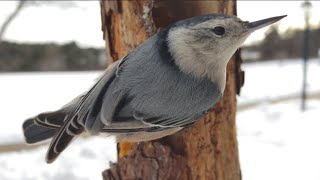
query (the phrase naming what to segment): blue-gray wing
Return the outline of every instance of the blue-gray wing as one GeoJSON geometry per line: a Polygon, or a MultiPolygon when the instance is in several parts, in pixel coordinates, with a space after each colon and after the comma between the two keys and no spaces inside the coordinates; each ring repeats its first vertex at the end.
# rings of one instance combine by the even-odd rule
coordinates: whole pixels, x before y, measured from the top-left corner
{"type": "Polygon", "coordinates": [[[115,77],[106,90],[104,94],[99,116],[98,119],[105,125],[104,130],[116,124],[123,124],[123,129],[137,128],[161,128],[184,126],[191,124],[205,115],[212,109],[221,96],[220,90],[213,82],[206,78],[197,78],[189,74],[181,72],[174,62],[166,46],[165,40],[161,41],[158,36],[154,36],[131,52],[119,65],[115,73],[115,77]],[[133,128],[132,123],[137,125],[133,128]]]}

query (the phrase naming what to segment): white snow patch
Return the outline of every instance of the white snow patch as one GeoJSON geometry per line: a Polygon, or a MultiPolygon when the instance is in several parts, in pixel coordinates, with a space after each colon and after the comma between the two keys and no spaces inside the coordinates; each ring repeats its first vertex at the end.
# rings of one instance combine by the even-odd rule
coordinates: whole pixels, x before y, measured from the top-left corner
{"type": "MultiPolygon", "coordinates": [[[[56,72],[52,73],[4,73],[0,74],[1,93],[0,94],[1,123],[0,130],[0,145],[20,143],[24,143],[22,132],[22,122],[27,118],[45,111],[56,110],[76,96],[89,89],[101,72],[56,72]]],[[[73,179],[87,180],[96,179],[102,179],[102,171],[108,167],[110,161],[116,161],[116,143],[112,138],[104,137],[91,137],[89,138],[79,137],[68,147],[54,163],[49,165],[45,163],[45,157],[48,145],[43,146],[35,149],[6,153],[0,153],[0,180],[22,179],[27,180],[41,180],[45,179],[50,180],[73,179]]]]}
{"type": "MultiPolygon", "coordinates": [[[[269,100],[273,100],[283,97],[300,94],[302,87],[302,60],[293,60],[291,61],[275,61],[259,63],[245,64],[243,68],[246,73],[245,85],[242,90],[241,95],[238,99],[240,105],[250,102],[260,102],[260,105],[248,110],[237,112],[237,123],[240,159],[242,174],[244,180],[281,180],[285,179],[296,180],[305,179],[312,180],[316,180],[320,179],[320,172],[318,169],[320,165],[320,133],[319,129],[320,125],[320,99],[307,100],[307,111],[303,112],[300,111],[301,104],[300,99],[271,104],[269,100]]],[[[307,87],[308,93],[313,92],[320,92],[320,59],[312,59],[308,65],[308,79],[307,87]]]]}
{"type": "Polygon", "coordinates": [[[300,110],[300,105],[299,101],[292,101],[292,102],[280,104],[248,110],[242,112],[238,112],[237,118],[238,136],[241,167],[244,180],[282,180],[284,179],[297,180],[301,179],[316,180],[320,179],[320,172],[318,168],[320,165],[320,140],[319,142],[320,133],[319,129],[320,125],[319,117],[320,113],[320,101],[309,101],[308,111],[302,113],[300,110]]]}
{"type": "Polygon", "coordinates": [[[110,138],[95,137],[91,138],[79,138],[74,141],[60,156],[53,164],[46,164],[44,159],[48,146],[44,146],[31,150],[6,153],[0,153],[0,179],[3,180],[21,179],[28,180],[58,180],[77,179],[83,180],[102,179],[102,171],[109,167],[110,161],[115,162],[116,160],[116,150],[115,141],[110,138]]]}
{"type": "MultiPolygon", "coordinates": [[[[242,68],[245,72],[245,84],[241,90],[241,94],[238,99],[239,104],[244,104],[250,102],[265,101],[267,102],[273,99],[290,95],[300,95],[302,88],[302,60],[298,59],[293,60],[278,60],[245,64],[242,65],[242,68]]],[[[307,86],[307,92],[320,92],[320,59],[310,59],[308,63],[307,86]]]]}
{"type": "Polygon", "coordinates": [[[3,122],[0,128],[0,144],[17,143],[25,142],[22,135],[22,125],[23,121],[30,117],[32,117],[42,112],[56,110],[77,96],[90,88],[101,72],[92,71],[94,72],[61,72],[39,73],[4,73],[0,74],[0,86],[1,84],[0,96],[1,122],[3,122]]]}

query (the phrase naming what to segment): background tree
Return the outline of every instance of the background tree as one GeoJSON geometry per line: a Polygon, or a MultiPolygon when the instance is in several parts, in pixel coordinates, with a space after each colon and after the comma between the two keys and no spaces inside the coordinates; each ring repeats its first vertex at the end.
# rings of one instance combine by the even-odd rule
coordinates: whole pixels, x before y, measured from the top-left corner
{"type": "MultiPolygon", "coordinates": [[[[192,127],[181,133],[150,142],[146,142],[137,144],[125,143],[125,142],[118,144],[118,160],[117,164],[113,164],[110,169],[103,172],[104,179],[199,179],[222,180],[237,180],[241,178],[239,163],[237,142],[235,121],[236,105],[236,94],[241,84],[241,76],[238,76],[239,70],[239,61],[239,56],[235,57],[229,62],[227,70],[227,85],[222,100],[218,103],[213,112],[210,112],[205,118],[198,122],[192,127]]],[[[125,55],[132,49],[162,28],[175,21],[199,15],[203,15],[211,13],[236,14],[236,5],[235,1],[226,0],[214,1],[189,1],[177,0],[173,1],[147,0],[134,0],[132,1],[101,1],[102,19],[102,27],[104,34],[109,61],[112,62],[119,59],[125,55]]]]}
{"type": "Polygon", "coordinates": [[[9,14],[3,23],[0,27],[0,44],[3,40],[3,37],[9,26],[23,9],[28,6],[35,6],[50,5],[57,6],[61,8],[68,8],[76,6],[77,5],[73,2],[64,1],[66,2],[58,1],[40,1],[24,0],[20,0],[16,2],[16,6],[14,10],[9,14]]]}
{"type": "MultiPolygon", "coordinates": [[[[249,51],[260,52],[260,58],[256,60],[288,59],[292,59],[301,58],[303,55],[303,49],[304,29],[290,28],[284,32],[280,33],[278,25],[272,25],[268,30],[265,35],[264,40],[256,44],[247,46],[243,48],[249,51]]],[[[318,52],[320,49],[320,28],[312,27],[309,32],[310,38],[309,47],[309,55],[314,58],[318,56],[318,52]]]]}
{"type": "Polygon", "coordinates": [[[2,42],[3,38],[3,36],[11,22],[14,20],[24,7],[25,7],[26,1],[22,0],[20,1],[18,1],[16,7],[12,13],[8,15],[8,16],[0,28],[0,43],[2,42]]]}

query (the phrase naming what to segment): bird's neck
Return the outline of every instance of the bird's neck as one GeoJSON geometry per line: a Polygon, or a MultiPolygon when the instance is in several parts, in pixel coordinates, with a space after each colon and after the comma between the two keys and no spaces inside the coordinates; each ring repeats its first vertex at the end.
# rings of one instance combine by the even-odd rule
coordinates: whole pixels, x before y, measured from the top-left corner
{"type": "Polygon", "coordinates": [[[211,80],[214,84],[218,85],[219,88],[221,92],[223,92],[225,88],[226,82],[226,65],[222,64],[209,63],[204,61],[203,59],[204,62],[196,62],[194,61],[200,59],[199,57],[195,57],[189,56],[187,57],[176,57],[174,58],[178,66],[183,72],[193,75],[198,78],[203,78],[205,77],[211,80]]]}
{"type": "Polygon", "coordinates": [[[167,41],[170,52],[176,64],[177,64],[181,71],[195,76],[201,78],[207,77],[208,78],[219,87],[222,93],[225,87],[226,81],[226,69],[227,63],[230,57],[219,57],[219,55],[198,51],[189,44],[185,44],[185,40],[176,38],[171,36],[175,36],[175,34],[171,34],[169,33],[167,41]]]}

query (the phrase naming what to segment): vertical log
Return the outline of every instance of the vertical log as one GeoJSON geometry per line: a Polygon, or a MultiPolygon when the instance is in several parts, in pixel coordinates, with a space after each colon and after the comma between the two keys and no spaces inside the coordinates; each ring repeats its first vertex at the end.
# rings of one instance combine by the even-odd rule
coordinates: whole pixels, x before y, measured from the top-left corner
{"type": "MultiPolygon", "coordinates": [[[[181,133],[150,142],[145,142],[137,144],[123,143],[118,143],[118,152],[119,159],[117,163],[112,165],[110,169],[103,172],[103,177],[105,180],[110,179],[199,179],[222,180],[236,180],[241,179],[237,144],[235,120],[236,106],[236,95],[239,83],[236,83],[238,70],[236,62],[234,57],[229,63],[227,69],[227,85],[223,97],[212,112],[193,126],[181,133]]],[[[118,60],[139,44],[162,28],[175,21],[195,16],[215,13],[236,14],[236,4],[235,0],[204,1],[189,1],[177,0],[173,1],[165,0],[134,0],[126,1],[115,0],[101,2],[104,37],[106,41],[107,52],[112,61],[118,60]]]]}

